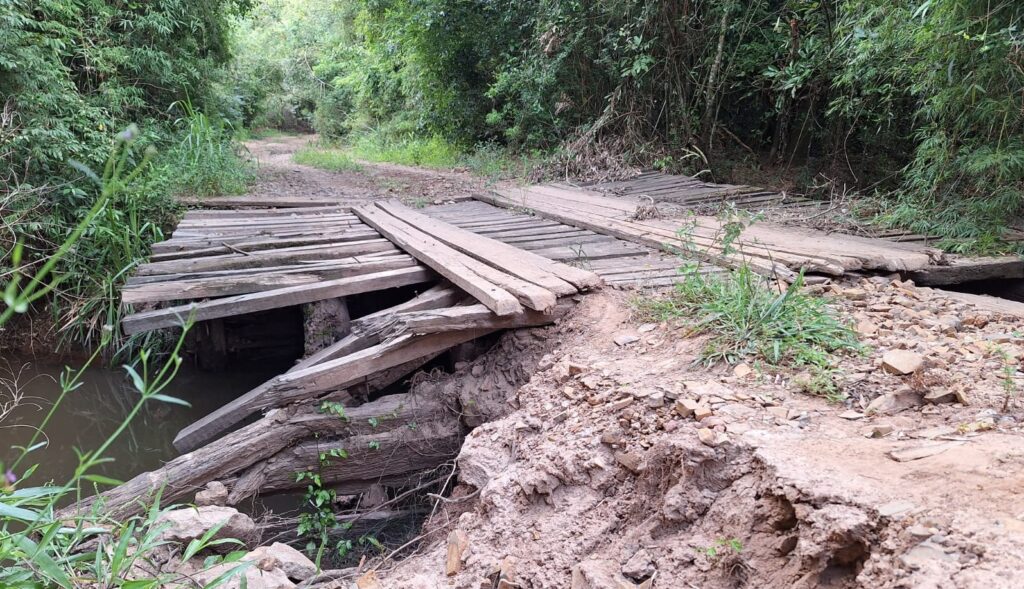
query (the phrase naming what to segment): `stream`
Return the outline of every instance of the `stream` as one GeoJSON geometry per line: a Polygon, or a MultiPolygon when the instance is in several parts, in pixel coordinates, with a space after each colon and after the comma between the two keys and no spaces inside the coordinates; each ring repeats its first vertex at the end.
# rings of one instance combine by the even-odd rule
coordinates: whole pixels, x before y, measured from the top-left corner
{"type": "MultiPolygon", "coordinates": [[[[186,363],[163,393],[187,401],[190,407],[150,400],[106,454],[114,460],[98,466],[93,472],[119,480],[127,480],[138,474],[155,468],[178,455],[171,442],[180,429],[280,372],[283,368],[275,363],[233,367],[226,371],[212,372],[202,371],[186,363]]],[[[99,447],[121,424],[139,397],[123,367],[91,367],[83,374],[81,386],[67,395],[55,413],[41,438],[49,443],[30,454],[17,469],[16,475],[21,478],[30,465],[39,465],[30,479],[20,485],[38,485],[51,481],[62,484],[73,474],[78,464],[75,449],[93,450],[99,447]]],[[[0,362],[0,417],[5,413],[4,405],[11,402],[15,393],[21,396],[16,405],[0,422],[0,460],[7,466],[21,453],[16,447],[28,444],[35,430],[60,394],[60,379],[66,365],[50,360],[39,361],[14,357],[0,362]]]]}

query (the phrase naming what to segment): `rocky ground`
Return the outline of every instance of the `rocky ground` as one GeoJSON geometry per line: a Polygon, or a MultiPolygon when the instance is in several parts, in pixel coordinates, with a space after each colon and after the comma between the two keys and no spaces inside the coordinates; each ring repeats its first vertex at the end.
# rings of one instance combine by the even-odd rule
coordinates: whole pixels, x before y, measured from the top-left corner
{"type": "Polygon", "coordinates": [[[435,519],[437,540],[380,577],[381,587],[570,587],[575,588],[698,587],[1019,587],[1018,571],[1024,563],[1024,520],[1018,492],[1024,479],[1017,369],[1024,344],[1019,319],[977,310],[937,292],[886,279],[820,288],[856,326],[868,348],[865,353],[836,359],[846,401],[837,403],[804,392],[800,374],[748,366],[708,369],[693,364],[704,342],[677,324],[640,324],[629,312],[628,292],[587,296],[573,317],[559,327],[560,336],[531,382],[517,391],[512,414],[472,431],[459,458],[459,496],[466,496],[435,519]]]}

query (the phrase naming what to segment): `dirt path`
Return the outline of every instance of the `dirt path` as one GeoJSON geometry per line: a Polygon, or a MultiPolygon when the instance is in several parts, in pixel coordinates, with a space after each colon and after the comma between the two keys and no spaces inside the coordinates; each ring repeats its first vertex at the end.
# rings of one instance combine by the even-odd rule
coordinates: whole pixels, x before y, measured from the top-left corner
{"type": "Polygon", "coordinates": [[[468,195],[485,187],[484,181],[470,174],[455,171],[429,170],[389,164],[363,163],[361,171],[328,171],[295,163],[292,158],[294,153],[316,139],[315,136],[284,136],[246,142],[246,146],[259,163],[259,175],[257,183],[247,195],[237,198],[251,200],[263,197],[305,199],[317,202],[328,200],[348,204],[388,198],[400,198],[409,200],[424,199],[429,202],[436,200],[468,195]]]}

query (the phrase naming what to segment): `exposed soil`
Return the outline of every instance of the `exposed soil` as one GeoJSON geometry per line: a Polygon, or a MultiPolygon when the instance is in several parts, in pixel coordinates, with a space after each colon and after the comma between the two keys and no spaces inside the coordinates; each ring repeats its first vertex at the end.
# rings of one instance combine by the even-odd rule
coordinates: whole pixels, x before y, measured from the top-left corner
{"type": "Polygon", "coordinates": [[[1000,367],[1007,356],[1020,358],[1019,320],[994,316],[908,285],[867,283],[840,290],[839,307],[855,308],[880,324],[866,339],[871,351],[840,363],[851,398],[843,405],[799,392],[790,373],[753,372],[742,378],[726,368],[707,370],[692,363],[704,342],[676,324],[640,325],[629,315],[628,293],[591,294],[558,330],[557,349],[540,361],[541,371],[511,400],[517,411],[472,431],[460,455],[458,496],[470,497],[435,516],[434,542],[381,577],[383,587],[822,587],[1015,587],[1024,556],[1019,488],[1024,481],[1024,460],[1016,399],[1005,413],[1000,367]],[[926,367],[916,375],[896,376],[880,368],[886,351],[899,348],[921,353],[926,367]],[[447,533],[465,536],[458,574],[446,576],[447,533]],[[675,408],[684,399],[701,400],[711,413],[699,421],[675,408]],[[930,392],[962,386],[964,403],[922,400],[930,392]],[[917,317],[905,320],[883,306],[914,297],[917,317]],[[955,310],[963,321],[952,331],[938,320],[955,310]],[[515,585],[494,585],[503,563],[515,585]],[[622,347],[612,341],[624,333],[640,339],[622,347]],[[979,343],[1001,341],[999,356],[979,343]],[[862,410],[876,398],[900,403],[877,402],[869,416],[862,410]],[[897,462],[910,450],[921,453],[918,459],[897,462]]]}

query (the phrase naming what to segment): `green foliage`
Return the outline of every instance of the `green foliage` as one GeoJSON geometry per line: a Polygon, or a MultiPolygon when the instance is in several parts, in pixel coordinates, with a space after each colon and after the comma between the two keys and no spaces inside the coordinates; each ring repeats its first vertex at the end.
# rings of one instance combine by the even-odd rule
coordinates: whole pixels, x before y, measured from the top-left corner
{"type": "Polygon", "coordinates": [[[196,110],[188,101],[173,104],[172,108],[181,108],[184,115],[173,123],[179,130],[177,143],[166,155],[159,173],[168,179],[171,192],[199,196],[211,196],[243,193],[255,179],[255,166],[245,155],[241,146],[234,139],[234,131],[230,123],[222,119],[215,120],[196,110]]]}
{"type": "Polygon", "coordinates": [[[364,160],[434,168],[453,168],[460,162],[461,150],[456,146],[439,135],[424,137],[413,135],[394,137],[379,132],[359,136],[352,144],[352,151],[356,157],[364,160]]]}
{"type": "Polygon", "coordinates": [[[346,151],[336,148],[331,148],[308,146],[299,150],[293,155],[293,159],[296,163],[332,171],[338,171],[357,172],[362,170],[362,166],[353,159],[346,151]]]}
{"type": "Polygon", "coordinates": [[[638,300],[637,307],[644,315],[657,320],[682,319],[690,321],[695,332],[710,336],[701,359],[709,365],[719,361],[737,363],[746,359],[759,359],[773,365],[807,365],[825,367],[829,365],[830,353],[842,350],[859,350],[859,345],[852,330],[839,322],[824,300],[802,293],[802,280],[798,280],[780,292],[773,288],[773,283],[754,273],[748,266],[744,265],[732,272],[707,274],[695,269],[685,271],[672,294],[663,298],[638,300]]]}
{"type": "Polygon", "coordinates": [[[753,163],[798,169],[802,189],[821,172],[855,187],[871,187],[884,197],[881,221],[948,238],[941,245],[963,251],[997,251],[1008,220],[1021,212],[1024,199],[1024,5],[1016,1],[990,4],[957,0],[849,0],[844,2],[611,0],[604,2],[533,0],[507,4],[450,0],[335,0],[310,7],[300,0],[267,0],[240,34],[248,70],[277,88],[260,100],[309,123],[326,138],[347,138],[362,159],[448,167],[459,151],[445,146],[497,145],[507,151],[556,153],[560,172],[587,173],[628,164],[726,179],[739,150],[751,149],[753,163]]]}

